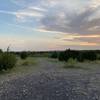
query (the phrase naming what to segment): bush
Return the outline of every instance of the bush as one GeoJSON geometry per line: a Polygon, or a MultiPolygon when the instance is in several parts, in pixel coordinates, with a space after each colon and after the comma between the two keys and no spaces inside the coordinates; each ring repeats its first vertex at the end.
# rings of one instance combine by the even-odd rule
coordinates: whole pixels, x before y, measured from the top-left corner
{"type": "Polygon", "coordinates": [[[0,70],[5,70],[10,69],[14,67],[16,63],[16,56],[15,55],[8,52],[7,52],[0,54],[0,70]]]}
{"type": "Polygon", "coordinates": [[[80,62],[82,62],[86,60],[93,61],[97,59],[100,59],[100,57],[97,57],[96,51],[88,50],[80,51],[72,50],[68,49],[68,50],[60,52],[59,51],[58,59],[61,61],[66,61],[66,62],[71,58],[76,59],[80,62]]]}
{"type": "Polygon", "coordinates": [[[71,58],[76,59],[79,54],[79,52],[77,51],[72,50],[68,49],[68,50],[60,52],[58,58],[60,61],[66,61],[66,62],[71,58]]]}
{"type": "Polygon", "coordinates": [[[100,54],[97,54],[97,60],[100,60],[100,54]]]}
{"type": "Polygon", "coordinates": [[[83,52],[80,52],[78,56],[77,54],[77,60],[80,62],[84,62],[85,59],[84,54],[83,52]]]}
{"type": "Polygon", "coordinates": [[[53,52],[51,55],[51,58],[57,58],[58,57],[58,53],[57,52],[53,52]]]}
{"type": "Polygon", "coordinates": [[[82,51],[78,57],[78,61],[82,62],[86,60],[93,61],[97,59],[97,56],[95,52],[91,51],[84,51],[83,53],[82,51]]]}
{"type": "Polygon", "coordinates": [[[21,52],[20,57],[22,59],[26,59],[28,56],[27,52],[21,52]]]}
{"type": "Polygon", "coordinates": [[[65,61],[66,56],[65,58],[65,52],[59,52],[59,53],[58,57],[59,61],[65,61]]]}
{"type": "Polygon", "coordinates": [[[78,68],[80,67],[76,66],[77,60],[72,58],[70,58],[66,63],[64,67],[65,68],[78,68]]]}
{"type": "Polygon", "coordinates": [[[2,49],[0,49],[0,54],[3,53],[2,49]]]}

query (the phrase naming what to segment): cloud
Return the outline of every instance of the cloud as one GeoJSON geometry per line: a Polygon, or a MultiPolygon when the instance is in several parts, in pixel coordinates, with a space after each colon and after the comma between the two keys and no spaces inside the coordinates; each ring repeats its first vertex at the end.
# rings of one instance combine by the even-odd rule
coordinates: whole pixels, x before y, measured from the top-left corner
{"type": "Polygon", "coordinates": [[[74,45],[89,46],[100,46],[100,35],[95,35],[91,34],[93,35],[68,35],[70,36],[66,35],[64,35],[61,39],[60,37],[61,40],[66,42],[70,42],[69,45],[71,43],[74,45]],[[73,44],[73,43],[74,43],[75,44],[73,44]]]}
{"type": "Polygon", "coordinates": [[[91,7],[96,8],[100,6],[100,0],[91,0],[90,4],[91,2],[91,7]]]}
{"type": "Polygon", "coordinates": [[[100,18],[96,18],[92,20],[89,20],[90,17],[95,13],[96,9],[91,9],[89,8],[87,9],[83,12],[79,13],[75,12],[77,13],[73,12],[74,13],[66,12],[63,11],[62,13],[60,10],[54,12],[53,10],[53,12],[49,12],[50,14],[51,15],[47,14],[41,21],[41,23],[44,27],[45,25],[45,29],[51,31],[49,30],[53,31],[57,31],[69,33],[75,33],[86,34],[97,33],[97,31],[100,31],[100,29],[96,30],[96,29],[91,31],[87,29],[89,29],[93,27],[100,26],[100,18]]]}
{"type": "Polygon", "coordinates": [[[29,21],[30,18],[34,18],[38,19],[43,17],[43,15],[44,17],[43,12],[47,11],[45,9],[37,7],[27,7],[29,8],[22,9],[15,12],[10,11],[0,10],[0,13],[5,14],[7,14],[15,16],[17,21],[22,21],[20,22],[29,21]]]}
{"type": "Polygon", "coordinates": [[[47,11],[46,10],[42,8],[36,7],[30,6],[32,7],[28,7],[24,9],[20,10],[16,12],[16,16],[19,18],[20,17],[43,17],[43,12],[47,11]]]}
{"type": "Polygon", "coordinates": [[[27,21],[27,18],[29,20],[31,18],[37,18],[35,19],[43,17],[43,14],[40,12],[32,10],[27,9],[25,10],[21,10],[17,12],[16,11],[16,15],[17,21],[23,21],[21,22],[27,21]]]}
{"type": "Polygon", "coordinates": [[[24,7],[16,12],[16,16],[18,21],[24,21],[28,22],[30,19],[31,18],[37,18],[35,19],[39,21],[37,22],[42,25],[40,26],[44,26],[44,30],[51,31],[56,31],[68,33],[76,33],[85,34],[94,33],[100,31],[100,29],[89,30],[93,27],[100,26],[99,20],[100,20],[99,16],[100,16],[99,0],[79,1],[81,0],[74,1],[72,0],[64,0],[60,1],[56,0],[28,0],[30,1],[24,0],[13,0],[11,1],[17,4],[18,5],[22,5],[20,6],[24,7]],[[95,5],[96,7],[93,6],[95,5]],[[74,3],[71,3],[72,2],[74,3]]]}
{"type": "Polygon", "coordinates": [[[0,11],[0,13],[11,14],[15,16],[16,16],[17,21],[22,22],[26,22],[26,24],[31,20],[32,24],[34,24],[34,19],[36,22],[35,24],[38,24],[38,27],[35,28],[35,31],[48,33],[49,34],[53,33],[58,34],[55,38],[59,40],[57,40],[57,45],[60,45],[65,43],[65,45],[71,45],[75,46],[79,45],[84,46],[96,46],[100,45],[98,42],[100,42],[100,0],[28,0],[30,1],[24,0],[11,0],[13,3],[19,6],[21,6],[22,7],[15,12],[10,12],[0,11]],[[61,42],[58,42],[59,41],[61,42]]]}
{"type": "Polygon", "coordinates": [[[5,14],[16,15],[16,12],[7,11],[1,10],[0,11],[1,14],[5,14]]]}

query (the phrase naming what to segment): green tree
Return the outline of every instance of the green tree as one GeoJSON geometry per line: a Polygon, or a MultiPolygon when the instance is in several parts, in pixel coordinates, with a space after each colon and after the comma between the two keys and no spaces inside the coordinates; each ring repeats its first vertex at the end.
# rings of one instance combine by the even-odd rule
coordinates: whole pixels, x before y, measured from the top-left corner
{"type": "Polygon", "coordinates": [[[27,52],[23,51],[22,53],[21,51],[20,58],[22,59],[26,59],[28,56],[27,52]]]}

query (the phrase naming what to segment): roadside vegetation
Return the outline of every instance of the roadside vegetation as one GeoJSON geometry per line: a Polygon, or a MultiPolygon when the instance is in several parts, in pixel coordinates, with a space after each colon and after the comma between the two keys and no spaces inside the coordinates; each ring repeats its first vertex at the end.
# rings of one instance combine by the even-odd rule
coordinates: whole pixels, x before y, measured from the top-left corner
{"type": "Polygon", "coordinates": [[[28,53],[24,51],[20,53],[20,58],[22,59],[26,59],[28,57],[28,53]]]}
{"type": "Polygon", "coordinates": [[[87,62],[91,63],[92,61],[92,63],[95,62],[95,63],[98,62],[99,64],[100,60],[100,51],[98,50],[78,50],[80,51],[76,50],[72,50],[68,49],[64,51],[56,51],[52,52],[51,57],[51,58],[55,59],[59,59],[57,60],[61,61],[65,63],[64,68],[79,68],[81,67],[76,64],[80,63],[82,63],[80,64],[87,62]]]}
{"type": "Polygon", "coordinates": [[[77,60],[72,58],[71,58],[66,62],[68,63],[65,62],[64,68],[80,68],[75,64],[77,64],[77,60]]]}
{"type": "Polygon", "coordinates": [[[27,71],[34,70],[35,67],[34,66],[38,63],[37,60],[38,58],[41,59],[44,57],[49,58],[53,58],[48,60],[53,62],[51,63],[57,63],[61,62],[65,65],[61,67],[68,68],[80,68],[82,67],[77,64],[81,63],[81,65],[87,62],[90,63],[96,63],[100,64],[100,51],[98,50],[72,50],[68,49],[64,51],[54,51],[38,52],[32,52],[28,51],[18,52],[11,52],[9,51],[9,47],[8,47],[6,52],[2,52],[4,51],[0,50],[0,72],[4,71],[8,72],[6,71],[10,70],[14,72],[25,73],[27,73],[27,71]],[[53,60],[54,59],[56,60],[53,60]]]}
{"type": "Polygon", "coordinates": [[[25,76],[29,74],[33,73],[38,69],[37,60],[36,58],[32,57],[28,57],[25,59],[24,60],[19,57],[17,57],[17,61],[14,67],[6,70],[0,71],[0,81],[2,81],[9,80],[15,78],[13,79],[20,77],[25,76]]]}
{"type": "Polygon", "coordinates": [[[16,60],[16,55],[13,54],[8,51],[10,50],[8,50],[5,52],[4,53],[1,49],[0,52],[0,71],[3,71],[11,69],[15,66],[17,59],[16,60]]]}
{"type": "Polygon", "coordinates": [[[36,64],[36,59],[33,57],[28,57],[25,59],[21,59],[19,56],[18,59],[16,66],[31,66],[36,64]]]}
{"type": "Polygon", "coordinates": [[[3,52],[0,48],[0,76],[4,74],[7,75],[12,75],[12,77],[17,75],[21,76],[23,74],[29,74],[27,73],[33,72],[34,68],[35,69],[34,65],[36,65],[37,61],[36,63],[36,58],[32,57],[29,56],[27,52],[20,52],[20,53],[18,56],[15,52],[11,52],[10,53],[9,48],[8,46],[7,51],[3,52]]]}

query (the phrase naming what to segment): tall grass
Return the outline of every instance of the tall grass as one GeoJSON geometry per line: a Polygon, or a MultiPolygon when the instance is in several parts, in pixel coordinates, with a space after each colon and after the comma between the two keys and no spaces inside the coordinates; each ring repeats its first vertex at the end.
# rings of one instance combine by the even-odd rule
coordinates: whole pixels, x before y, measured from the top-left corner
{"type": "Polygon", "coordinates": [[[78,61],[77,60],[77,59],[70,58],[67,62],[65,62],[64,68],[78,68],[80,67],[76,65],[78,61]]]}

